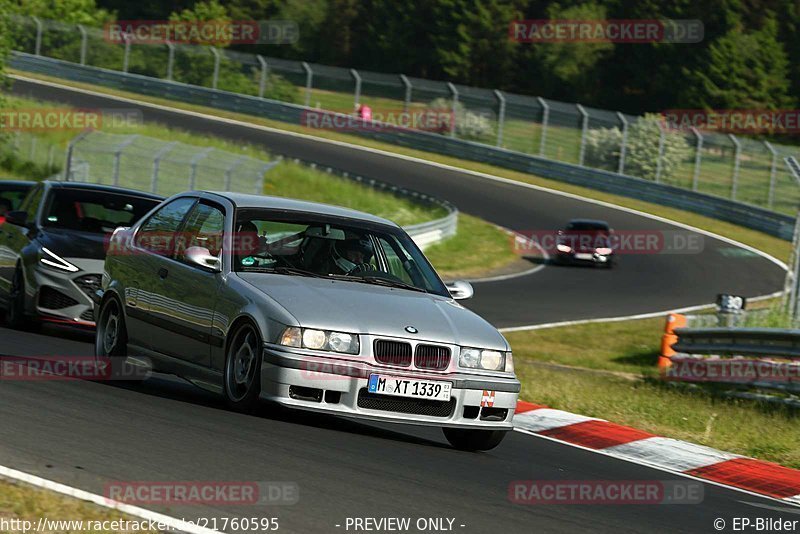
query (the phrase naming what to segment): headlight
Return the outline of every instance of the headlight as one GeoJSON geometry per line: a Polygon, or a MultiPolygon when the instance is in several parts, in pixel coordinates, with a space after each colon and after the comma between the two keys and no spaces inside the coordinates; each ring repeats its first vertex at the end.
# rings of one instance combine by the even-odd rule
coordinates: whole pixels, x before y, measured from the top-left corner
{"type": "Polygon", "coordinates": [[[283,332],[280,337],[278,342],[280,345],[299,348],[301,347],[316,350],[325,350],[342,353],[355,354],[359,354],[359,340],[357,335],[347,333],[295,327],[288,327],[283,332]]]}
{"type": "Polygon", "coordinates": [[[496,371],[513,372],[513,363],[510,352],[507,353],[493,350],[483,350],[475,348],[462,347],[459,358],[459,366],[463,368],[496,371]]]}
{"type": "Polygon", "coordinates": [[[557,244],[557,249],[558,251],[567,253],[572,251],[572,249],[569,245],[561,244],[557,244]]]}
{"type": "Polygon", "coordinates": [[[42,246],[43,257],[39,259],[41,263],[55,269],[73,273],[81,270],[76,266],[67,261],[46,248],[42,246]]]}
{"type": "Polygon", "coordinates": [[[612,249],[607,247],[601,247],[596,249],[596,253],[603,255],[609,255],[612,253],[612,249]]]}

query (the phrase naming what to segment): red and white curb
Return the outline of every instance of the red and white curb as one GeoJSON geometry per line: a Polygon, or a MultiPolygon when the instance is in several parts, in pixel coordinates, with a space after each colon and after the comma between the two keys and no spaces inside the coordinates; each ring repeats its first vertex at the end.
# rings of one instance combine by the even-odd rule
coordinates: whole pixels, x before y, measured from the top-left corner
{"type": "Polygon", "coordinates": [[[515,429],[584,448],[597,451],[610,456],[709,481],[714,483],[781,500],[788,503],[800,505],[800,471],[764,461],[716,450],[708,447],[674,439],[662,437],[629,427],[616,424],[600,419],[575,414],[519,400],[515,413],[514,422],[515,429]]]}

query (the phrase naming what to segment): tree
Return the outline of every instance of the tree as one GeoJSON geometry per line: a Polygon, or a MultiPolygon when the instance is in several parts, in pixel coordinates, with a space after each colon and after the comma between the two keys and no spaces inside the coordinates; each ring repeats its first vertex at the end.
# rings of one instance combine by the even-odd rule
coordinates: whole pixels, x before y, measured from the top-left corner
{"type": "MultiPolygon", "coordinates": [[[[9,32],[9,26],[10,0],[0,0],[0,86],[4,86],[7,82],[4,71],[5,65],[11,46],[9,32]]],[[[0,126],[0,146],[5,142],[5,133],[1,123],[0,126]]],[[[4,109],[4,100],[3,93],[0,91],[0,109],[4,109]]]]}
{"type": "Polygon", "coordinates": [[[741,27],[734,28],[713,42],[708,51],[704,65],[691,73],[698,81],[689,95],[689,101],[700,107],[711,109],[777,109],[791,105],[788,56],[777,38],[777,22],[772,18],[768,18],[759,31],[744,32],[741,27]]]}

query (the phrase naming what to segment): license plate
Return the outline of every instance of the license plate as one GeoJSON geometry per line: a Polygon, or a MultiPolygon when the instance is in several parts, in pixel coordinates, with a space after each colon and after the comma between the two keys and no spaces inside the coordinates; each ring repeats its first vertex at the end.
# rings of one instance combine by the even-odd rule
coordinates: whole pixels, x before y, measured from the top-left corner
{"type": "Polygon", "coordinates": [[[589,253],[575,253],[575,258],[579,260],[591,260],[594,258],[593,254],[589,253]]]}
{"type": "Polygon", "coordinates": [[[368,390],[371,393],[394,396],[417,398],[442,401],[450,401],[452,383],[449,382],[424,380],[405,378],[383,375],[372,374],[369,379],[368,390]]]}

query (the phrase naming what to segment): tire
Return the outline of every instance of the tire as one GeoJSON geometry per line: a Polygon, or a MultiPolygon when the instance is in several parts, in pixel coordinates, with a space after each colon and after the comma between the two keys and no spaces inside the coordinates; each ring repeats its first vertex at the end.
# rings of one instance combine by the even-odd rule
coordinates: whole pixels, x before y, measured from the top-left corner
{"type": "Polygon", "coordinates": [[[95,346],[95,360],[98,366],[103,362],[110,363],[111,367],[110,372],[100,372],[101,378],[105,380],[112,380],[128,383],[137,381],[122,378],[126,370],[127,344],[127,333],[124,315],[118,301],[112,297],[103,302],[98,317],[96,325],[95,346]]]}
{"type": "Polygon", "coordinates": [[[25,313],[25,280],[24,273],[20,265],[18,266],[13,275],[7,310],[6,311],[6,324],[13,329],[33,329],[40,325],[33,321],[25,313]]]}
{"type": "Polygon", "coordinates": [[[261,338],[256,327],[248,321],[238,325],[231,336],[227,347],[223,377],[223,389],[226,402],[229,407],[238,411],[248,411],[253,409],[258,405],[261,387],[261,338]]]}
{"type": "Polygon", "coordinates": [[[446,438],[454,448],[465,451],[488,451],[498,446],[502,441],[508,432],[504,430],[469,430],[446,427],[442,429],[446,438]]]}

